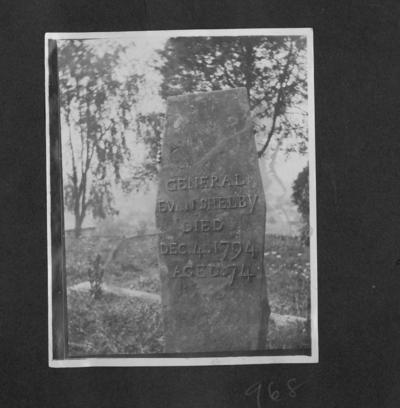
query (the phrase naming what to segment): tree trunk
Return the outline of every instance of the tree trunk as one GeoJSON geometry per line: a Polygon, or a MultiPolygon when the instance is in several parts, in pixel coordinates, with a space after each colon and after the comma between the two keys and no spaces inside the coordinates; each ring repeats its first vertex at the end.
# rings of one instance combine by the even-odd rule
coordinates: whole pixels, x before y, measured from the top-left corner
{"type": "Polygon", "coordinates": [[[75,214],[75,228],[74,232],[75,234],[75,238],[79,238],[81,236],[82,228],[83,218],[79,215],[81,214],[75,214]]]}

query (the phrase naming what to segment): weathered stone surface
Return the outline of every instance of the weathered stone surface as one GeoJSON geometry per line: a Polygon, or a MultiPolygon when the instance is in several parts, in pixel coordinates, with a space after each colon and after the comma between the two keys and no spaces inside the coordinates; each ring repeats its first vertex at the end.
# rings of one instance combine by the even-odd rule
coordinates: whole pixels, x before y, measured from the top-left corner
{"type": "Polygon", "coordinates": [[[157,226],[160,230],[159,253],[162,290],[162,302],[166,343],[166,352],[192,352],[243,351],[264,349],[269,311],[263,261],[266,206],[250,117],[246,89],[240,88],[232,90],[193,94],[169,98],[167,102],[167,123],[162,152],[162,164],[156,208],[157,226]]]}

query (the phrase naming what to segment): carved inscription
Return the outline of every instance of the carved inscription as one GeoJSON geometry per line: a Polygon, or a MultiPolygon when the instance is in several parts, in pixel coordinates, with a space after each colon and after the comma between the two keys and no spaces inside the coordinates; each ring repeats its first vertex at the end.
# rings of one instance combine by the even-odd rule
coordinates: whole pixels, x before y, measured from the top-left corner
{"type": "Polygon", "coordinates": [[[224,241],[215,241],[206,246],[200,246],[198,242],[195,242],[191,245],[181,242],[169,242],[171,243],[160,242],[159,250],[162,255],[197,255],[201,257],[205,255],[217,254],[222,256],[221,260],[224,261],[228,260],[233,261],[243,254],[250,254],[254,259],[256,256],[256,250],[253,244],[249,241],[243,243],[240,241],[224,241]]]}
{"type": "Polygon", "coordinates": [[[222,196],[194,199],[187,202],[182,202],[159,200],[157,203],[156,211],[162,213],[170,212],[189,211],[201,210],[202,211],[208,211],[226,209],[228,210],[233,209],[239,209],[248,208],[250,214],[254,213],[254,208],[258,199],[258,195],[245,194],[247,195],[222,196]]]}
{"type": "Polygon", "coordinates": [[[224,227],[224,222],[219,219],[214,219],[210,220],[201,220],[195,221],[191,223],[186,221],[183,225],[183,232],[185,233],[196,232],[218,232],[222,231],[224,227]]]}
{"type": "Polygon", "coordinates": [[[195,265],[189,264],[182,267],[176,266],[175,270],[173,274],[173,278],[228,278],[231,286],[233,284],[236,278],[249,280],[257,275],[251,270],[251,266],[243,264],[225,264],[219,263],[217,264],[197,264],[195,265]]]}
{"type": "MultiPolygon", "coordinates": [[[[251,266],[244,263],[229,263],[238,260],[244,255],[256,258],[255,246],[252,242],[230,241],[221,240],[209,242],[205,245],[195,239],[191,245],[183,242],[159,242],[159,253],[165,256],[196,256],[201,257],[215,255],[219,258],[217,263],[197,264],[189,263],[185,265],[176,267],[172,275],[172,279],[183,278],[229,278],[232,285],[236,277],[249,279],[256,276],[251,270],[251,266]]],[[[258,194],[236,194],[236,195],[196,198],[189,201],[161,200],[157,202],[156,211],[160,213],[207,211],[217,212],[221,210],[248,209],[248,213],[253,214],[258,198],[258,194]]],[[[189,190],[202,189],[220,189],[229,188],[231,192],[234,187],[243,187],[249,182],[249,178],[237,173],[232,176],[214,174],[209,176],[170,177],[166,182],[166,188],[171,193],[189,190]]],[[[191,221],[184,221],[180,227],[183,234],[200,233],[216,233],[224,231],[225,223],[221,218],[216,217],[208,219],[199,219],[191,221]]]]}
{"type": "Polygon", "coordinates": [[[223,176],[214,175],[208,176],[202,176],[174,177],[170,178],[167,182],[167,188],[169,191],[188,190],[200,189],[221,188],[227,187],[242,186],[246,184],[246,183],[240,174],[236,174],[232,176],[225,175],[223,176]]]}

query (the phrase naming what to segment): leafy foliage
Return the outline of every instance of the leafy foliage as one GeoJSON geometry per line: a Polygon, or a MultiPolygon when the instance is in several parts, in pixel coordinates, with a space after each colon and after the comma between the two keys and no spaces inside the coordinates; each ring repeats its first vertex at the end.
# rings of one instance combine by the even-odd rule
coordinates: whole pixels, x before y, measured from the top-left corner
{"type": "Polygon", "coordinates": [[[297,206],[299,211],[302,217],[303,225],[301,233],[302,240],[309,246],[309,166],[307,165],[298,175],[296,179],[293,184],[292,202],[297,206]]]}
{"type": "Polygon", "coordinates": [[[166,63],[160,68],[164,78],[161,91],[163,97],[190,92],[209,91],[241,87],[246,87],[251,110],[254,118],[256,135],[263,142],[258,156],[264,154],[273,137],[284,138],[294,138],[298,141],[287,146],[288,151],[306,152],[307,146],[307,136],[305,118],[305,113],[302,108],[307,98],[306,57],[305,53],[306,41],[304,37],[270,37],[257,36],[253,37],[220,37],[170,38],[162,54],[166,63]]]}
{"type": "Polygon", "coordinates": [[[114,45],[102,51],[89,41],[77,40],[67,40],[59,42],[59,74],[61,115],[68,128],[67,143],[71,163],[64,163],[64,168],[68,168],[64,182],[65,207],[74,213],[76,236],[80,235],[82,223],[88,211],[91,210],[94,217],[104,218],[108,214],[116,214],[113,206],[112,182],[121,183],[123,163],[131,156],[126,141],[126,132],[132,119],[132,108],[136,102],[135,98],[141,77],[133,74],[125,78],[118,73],[121,57],[126,49],[122,45],[114,45]]]}
{"type": "Polygon", "coordinates": [[[146,148],[146,158],[140,163],[130,164],[132,177],[123,181],[124,188],[129,190],[136,189],[137,192],[140,188],[149,186],[149,182],[154,180],[158,173],[158,164],[160,160],[161,145],[162,135],[164,131],[165,115],[164,113],[154,112],[145,114],[139,113],[136,118],[136,130],[137,140],[142,143],[146,148]]]}
{"type": "MultiPolygon", "coordinates": [[[[70,154],[68,163],[64,162],[64,195],[66,208],[74,214],[76,236],[80,236],[83,220],[90,211],[96,219],[119,213],[114,207],[113,186],[119,183],[124,191],[130,191],[145,186],[157,176],[161,142],[165,119],[164,113],[138,113],[135,108],[138,96],[145,83],[144,76],[125,71],[123,63],[127,48],[134,44],[123,45],[110,41],[99,44],[92,40],[65,40],[59,42],[60,101],[62,117],[67,129],[66,144],[70,154]],[[131,156],[126,139],[128,132],[132,132],[145,147],[145,158],[141,162],[129,160],[131,156]]],[[[305,107],[307,96],[306,56],[306,38],[299,36],[244,36],[240,37],[214,37],[170,38],[160,53],[163,63],[159,69],[163,79],[160,91],[162,98],[187,92],[206,91],[242,87],[247,89],[257,139],[260,146],[259,157],[263,155],[274,138],[287,153],[296,152],[305,153],[307,149],[307,132],[305,107]]]]}

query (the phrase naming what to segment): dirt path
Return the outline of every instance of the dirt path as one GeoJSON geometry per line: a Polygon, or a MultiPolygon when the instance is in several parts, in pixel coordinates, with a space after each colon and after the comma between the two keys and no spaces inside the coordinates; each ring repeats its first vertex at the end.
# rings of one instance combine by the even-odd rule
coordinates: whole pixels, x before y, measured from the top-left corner
{"type": "MultiPolygon", "coordinates": [[[[106,293],[110,293],[115,295],[143,299],[141,300],[152,302],[161,302],[161,297],[157,294],[146,292],[132,289],[124,288],[108,284],[102,284],[102,290],[106,293]]],[[[89,292],[90,288],[90,282],[82,282],[68,288],[68,291],[89,292]]]]}

